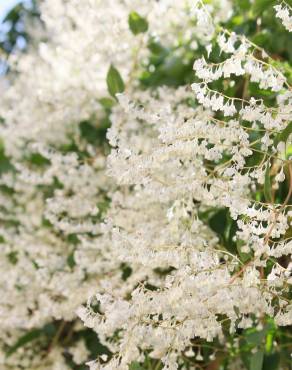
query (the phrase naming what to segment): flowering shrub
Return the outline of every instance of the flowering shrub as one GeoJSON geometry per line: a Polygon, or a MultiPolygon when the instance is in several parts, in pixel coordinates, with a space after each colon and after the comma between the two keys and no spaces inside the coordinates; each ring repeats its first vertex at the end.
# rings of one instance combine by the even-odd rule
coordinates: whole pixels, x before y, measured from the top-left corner
{"type": "Polygon", "coordinates": [[[290,362],[292,314],[291,294],[292,250],[291,222],[292,169],[291,158],[292,80],[291,3],[261,0],[249,1],[212,0],[159,1],[83,0],[45,0],[40,3],[40,19],[28,28],[30,39],[25,52],[9,54],[10,72],[2,78],[0,177],[1,216],[0,235],[1,248],[0,363],[3,369],[94,369],[107,370],[246,369],[251,370],[288,369],[290,362]]]}

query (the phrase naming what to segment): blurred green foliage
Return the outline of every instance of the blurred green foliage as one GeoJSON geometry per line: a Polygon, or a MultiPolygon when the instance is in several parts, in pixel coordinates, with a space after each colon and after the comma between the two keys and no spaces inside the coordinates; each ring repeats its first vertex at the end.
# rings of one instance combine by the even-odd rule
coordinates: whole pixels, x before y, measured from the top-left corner
{"type": "Polygon", "coordinates": [[[34,18],[39,19],[40,15],[38,9],[36,0],[28,1],[20,1],[16,6],[12,8],[4,18],[1,26],[0,37],[0,48],[6,52],[6,53],[10,53],[14,50],[20,47],[24,50],[29,41],[30,41],[30,37],[26,30],[25,26],[25,22],[30,22],[34,18]]]}

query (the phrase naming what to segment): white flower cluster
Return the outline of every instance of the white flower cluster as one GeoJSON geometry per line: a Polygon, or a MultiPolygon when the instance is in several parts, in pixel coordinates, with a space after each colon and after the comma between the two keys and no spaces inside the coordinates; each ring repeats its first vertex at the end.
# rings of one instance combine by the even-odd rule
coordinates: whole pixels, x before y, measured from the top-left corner
{"type": "Polygon", "coordinates": [[[292,10],[290,6],[284,1],[280,4],[273,7],[276,11],[276,17],[278,17],[282,22],[285,28],[290,32],[292,32],[292,10]]]}
{"type": "MultiPolygon", "coordinates": [[[[292,310],[287,295],[291,282],[291,264],[281,265],[279,258],[291,258],[292,243],[287,234],[292,218],[289,202],[292,186],[288,186],[286,199],[281,204],[274,201],[277,190],[284,181],[292,178],[291,162],[285,156],[287,137],[282,137],[292,118],[292,91],[283,73],[275,68],[266,53],[244,37],[224,30],[217,33],[217,25],[232,15],[232,2],[215,0],[205,7],[201,1],[137,0],[44,0],[41,5],[46,41],[23,55],[10,57],[15,70],[3,94],[0,111],[1,163],[6,165],[0,176],[0,262],[1,266],[0,291],[1,354],[0,367],[7,368],[47,369],[66,370],[70,368],[64,358],[62,350],[56,344],[64,331],[69,338],[85,330],[77,314],[87,327],[94,330],[114,356],[103,355],[88,364],[92,370],[127,370],[133,361],[144,361],[146,353],[150,358],[161,360],[165,370],[177,370],[185,357],[201,359],[201,351],[193,352],[196,338],[224,343],[224,322],[230,322],[230,333],[256,325],[268,314],[279,325],[292,325],[292,310]],[[153,38],[166,45],[190,44],[192,50],[206,49],[209,57],[212,53],[212,41],[216,41],[222,54],[232,54],[221,63],[210,63],[200,55],[193,64],[197,80],[192,86],[140,88],[137,79],[150,55],[147,45],[153,38]],[[34,347],[17,348],[11,357],[4,354],[28,331],[41,329],[52,323],[60,323],[60,330],[45,349],[40,340],[34,347]],[[117,95],[110,110],[104,106],[104,98],[108,98],[106,76],[111,64],[116,66],[125,80],[126,92],[117,95]],[[227,214],[230,250],[224,245],[209,221],[219,211],[227,214]],[[137,9],[149,24],[148,30],[138,35],[132,34],[128,22],[129,13],[137,9]],[[275,95],[275,102],[270,104],[247,95],[245,88],[250,82],[275,95]],[[225,86],[232,87],[233,79],[243,79],[242,97],[225,95],[225,86]],[[100,130],[111,125],[106,134],[108,143],[98,144],[100,130]],[[264,199],[258,199],[256,190],[264,188],[268,196],[264,199]],[[222,83],[222,89],[215,90],[213,82],[222,83]]],[[[89,361],[90,354],[82,339],[65,348],[76,365],[89,361]]],[[[289,19],[277,8],[286,27],[289,19]]]]}
{"type": "MultiPolygon", "coordinates": [[[[245,328],[252,325],[252,320],[245,318],[251,313],[260,318],[265,314],[274,316],[277,311],[272,304],[275,294],[285,293],[288,278],[283,275],[286,270],[282,267],[280,280],[271,278],[276,271],[272,271],[267,282],[260,273],[271,257],[292,254],[291,240],[269,244],[267,240],[281,238],[287,231],[289,224],[286,206],[259,203],[252,199],[252,190],[259,180],[258,167],[247,170],[246,161],[254,153],[248,130],[237,119],[218,121],[211,112],[200,107],[196,109],[187,104],[192,97],[185,87],[176,90],[160,89],[151,99],[148,94],[137,92],[131,96],[119,95],[120,106],[115,110],[112,117],[113,125],[108,132],[109,141],[115,146],[108,159],[109,173],[125,188],[123,197],[119,194],[121,205],[120,216],[124,221],[110,217],[109,221],[114,229],[113,242],[124,262],[137,267],[142,266],[150,271],[154,268],[171,269],[169,273],[143,282],[132,292],[130,301],[119,294],[96,295],[93,299],[100,302],[101,313],[95,314],[91,308],[92,301],[79,310],[79,315],[89,327],[94,329],[117,356],[104,365],[98,362],[91,363],[91,369],[128,369],[128,364],[135,360],[143,360],[144,352],[150,350],[150,357],[162,359],[165,369],[177,369],[181,354],[191,350],[193,337],[199,337],[211,341],[216,337],[223,339],[222,327],[217,317],[224,314],[232,323],[231,330],[235,330],[235,323],[240,315],[239,327],[245,328]],[[220,245],[218,238],[204,222],[202,213],[227,207],[239,230],[234,238],[240,242],[241,253],[252,253],[253,259],[245,265],[220,245]],[[112,337],[120,328],[119,337],[114,342],[112,337]],[[131,185],[135,190],[129,192],[131,185]],[[131,199],[131,208],[127,198],[131,199]]],[[[281,325],[291,325],[291,308],[284,299],[275,320],[281,325]]]]}
{"type": "MultiPolygon", "coordinates": [[[[110,178],[105,176],[105,155],[107,150],[85,140],[82,134],[82,125],[97,130],[106,117],[101,99],[107,97],[106,75],[111,63],[117,67],[127,82],[148,57],[147,41],[153,37],[166,46],[175,42],[178,34],[185,43],[195,40],[194,35],[200,27],[193,22],[189,12],[189,2],[151,1],[81,1],[48,0],[41,2],[41,16],[45,29],[41,38],[37,27],[35,38],[44,40],[36,47],[21,55],[11,55],[10,62],[15,72],[8,83],[3,84],[2,98],[0,110],[1,120],[0,135],[5,149],[1,146],[2,154],[9,165],[1,174],[0,184],[1,192],[0,228],[1,242],[1,273],[0,290],[2,297],[0,306],[1,346],[4,351],[0,358],[0,367],[44,369],[68,369],[60,348],[36,348],[29,351],[19,347],[11,357],[4,354],[7,347],[12,347],[25,333],[40,329],[52,321],[61,320],[72,323],[77,317],[75,311],[97,288],[102,292],[118,290],[125,297],[138,282],[153,275],[152,269],[136,268],[126,282],[122,279],[121,260],[112,244],[110,224],[102,224],[108,207],[112,204],[109,214],[119,219],[119,223],[131,222],[129,215],[122,215],[120,208],[122,194],[113,193],[116,186],[110,178]],[[136,9],[147,18],[149,28],[147,33],[135,37],[129,28],[128,19],[130,12],[136,9]]],[[[82,349],[72,349],[73,360],[77,363],[86,361],[87,353],[82,349]]],[[[217,2],[218,20],[225,15],[221,8],[229,4],[226,0],[222,6],[217,2]]],[[[136,198],[128,199],[130,209],[136,202],[136,198]]],[[[72,331],[81,331],[82,327],[74,326],[72,331]]],[[[136,220],[138,209],[131,217],[136,220]]],[[[143,213],[148,203],[141,207],[143,213]]]]}
{"type": "Polygon", "coordinates": [[[236,76],[241,76],[246,74],[246,73],[250,75],[250,81],[253,82],[259,83],[259,87],[263,89],[270,89],[273,91],[280,91],[283,87],[284,82],[285,84],[285,79],[281,73],[270,66],[266,67],[265,62],[258,60],[250,54],[246,54],[246,50],[238,49],[232,57],[217,65],[208,65],[203,57],[195,61],[194,68],[198,77],[208,82],[217,80],[223,76],[224,78],[228,78],[233,74],[236,76]]]}

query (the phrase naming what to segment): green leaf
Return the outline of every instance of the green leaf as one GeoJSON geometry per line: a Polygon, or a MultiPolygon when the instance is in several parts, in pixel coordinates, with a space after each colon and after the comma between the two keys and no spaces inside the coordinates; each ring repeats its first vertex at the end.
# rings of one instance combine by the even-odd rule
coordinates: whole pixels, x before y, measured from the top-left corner
{"type": "Polygon", "coordinates": [[[130,364],[129,369],[132,370],[143,370],[142,366],[137,362],[134,362],[130,364]]]}
{"type": "Polygon", "coordinates": [[[226,209],[221,209],[213,215],[210,219],[209,224],[212,230],[216,232],[218,234],[223,238],[224,238],[224,232],[226,231],[227,223],[227,216],[228,214],[226,209]]]}
{"type": "Polygon", "coordinates": [[[99,101],[100,103],[104,108],[109,110],[110,109],[115,105],[115,101],[110,98],[101,98],[99,101]]]}
{"type": "Polygon", "coordinates": [[[263,370],[277,370],[279,367],[280,357],[279,353],[274,353],[270,355],[265,355],[263,365],[263,370]]]}
{"type": "Polygon", "coordinates": [[[253,5],[253,11],[256,16],[258,16],[265,11],[271,10],[271,7],[277,4],[277,1],[275,0],[256,0],[253,5]]]}
{"type": "Polygon", "coordinates": [[[83,138],[91,144],[96,146],[101,145],[104,143],[106,135],[107,130],[109,126],[109,122],[105,119],[97,123],[95,123],[88,121],[84,121],[79,124],[79,126],[82,139],[83,138]]]}
{"type": "Polygon", "coordinates": [[[155,56],[159,55],[160,57],[164,57],[168,55],[170,51],[166,48],[158,41],[154,38],[151,38],[148,43],[148,48],[155,56]]]}
{"type": "Polygon", "coordinates": [[[228,214],[228,225],[226,231],[226,239],[225,243],[226,249],[232,253],[236,253],[237,251],[237,246],[236,233],[238,229],[237,226],[237,222],[230,217],[229,212],[228,214]]]}
{"type": "Polygon", "coordinates": [[[260,330],[262,331],[255,330],[255,331],[248,333],[247,332],[246,338],[247,342],[254,345],[260,345],[263,340],[264,339],[266,335],[266,331],[264,330],[260,330]]]}
{"type": "Polygon", "coordinates": [[[12,170],[13,168],[13,167],[8,157],[6,156],[3,142],[1,140],[0,143],[0,175],[1,175],[7,172],[12,170]]]}
{"type": "Polygon", "coordinates": [[[267,166],[265,173],[264,191],[265,198],[268,202],[272,202],[272,198],[271,183],[270,168],[269,164],[271,163],[269,162],[268,161],[267,166]]]}
{"type": "Polygon", "coordinates": [[[286,143],[291,133],[292,135],[292,120],[283,131],[276,136],[274,143],[275,147],[281,142],[282,142],[286,143]]]}
{"type": "Polygon", "coordinates": [[[27,333],[18,339],[18,340],[8,351],[6,355],[7,355],[8,358],[10,356],[20,348],[24,346],[30,342],[36,339],[42,335],[42,330],[40,329],[36,329],[27,333]]]}
{"type": "Polygon", "coordinates": [[[233,306],[234,312],[235,312],[237,317],[240,318],[240,311],[238,307],[237,306],[233,306]]]}
{"type": "Polygon", "coordinates": [[[7,14],[3,20],[3,23],[7,22],[11,22],[12,24],[16,24],[20,19],[21,18],[21,14],[25,9],[23,6],[23,4],[18,4],[10,10],[7,14]]]}
{"type": "Polygon", "coordinates": [[[250,370],[262,370],[263,366],[264,352],[262,350],[258,350],[256,353],[252,354],[250,361],[250,370]]]}
{"type": "Polygon", "coordinates": [[[32,153],[28,159],[28,161],[32,164],[37,166],[42,167],[49,165],[51,163],[50,160],[49,160],[40,154],[38,153],[32,153]]]}
{"type": "Polygon", "coordinates": [[[76,264],[74,256],[74,252],[72,252],[67,258],[67,263],[71,270],[72,269],[74,268],[76,264]]]}
{"type": "Polygon", "coordinates": [[[245,11],[250,9],[250,4],[249,0],[236,0],[235,2],[237,6],[238,6],[241,11],[245,11]]]}
{"type": "Polygon", "coordinates": [[[122,274],[122,279],[125,281],[131,276],[132,272],[132,268],[126,264],[124,263],[123,262],[121,266],[122,274]]]}
{"type": "Polygon", "coordinates": [[[275,330],[274,322],[273,321],[269,321],[261,330],[256,330],[258,329],[254,328],[247,329],[245,336],[248,343],[256,345],[258,345],[262,344],[263,340],[271,334],[273,335],[273,334],[275,330]]]}
{"type": "Polygon", "coordinates": [[[51,323],[49,323],[45,325],[42,330],[44,334],[45,335],[49,338],[51,338],[56,335],[57,331],[57,326],[51,323]]]}
{"type": "Polygon", "coordinates": [[[112,65],[111,65],[107,74],[107,78],[106,78],[108,90],[111,96],[112,95],[115,99],[117,93],[121,93],[124,91],[125,87],[123,80],[120,74],[116,68],[112,65]]]}
{"type": "Polygon", "coordinates": [[[12,265],[16,265],[18,261],[18,252],[14,251],[12,252],[10,252],[7,256],[7,257],[9,261],[12,265]]]}
{"type": "Polygon", "coordinates": [[[148,23],[146,19],[141,16],[136,12],[131,12],[129,15],[128,20],[129,26],[133,34],[136,35],[141,33],[145,33],[148,29],[148,23]]]}

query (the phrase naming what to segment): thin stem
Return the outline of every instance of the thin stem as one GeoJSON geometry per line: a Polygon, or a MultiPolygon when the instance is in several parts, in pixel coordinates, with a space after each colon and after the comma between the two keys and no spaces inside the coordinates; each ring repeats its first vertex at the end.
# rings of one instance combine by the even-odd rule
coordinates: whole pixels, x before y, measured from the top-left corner
{"type": "Polygon", "coordinates": [[[67,322],[63,321],[60,324],[60,325],[56,333],[51,342],[47,351],[49,353],[55,346],[58,342],[65,327],[66,323],[67,322]]]}

